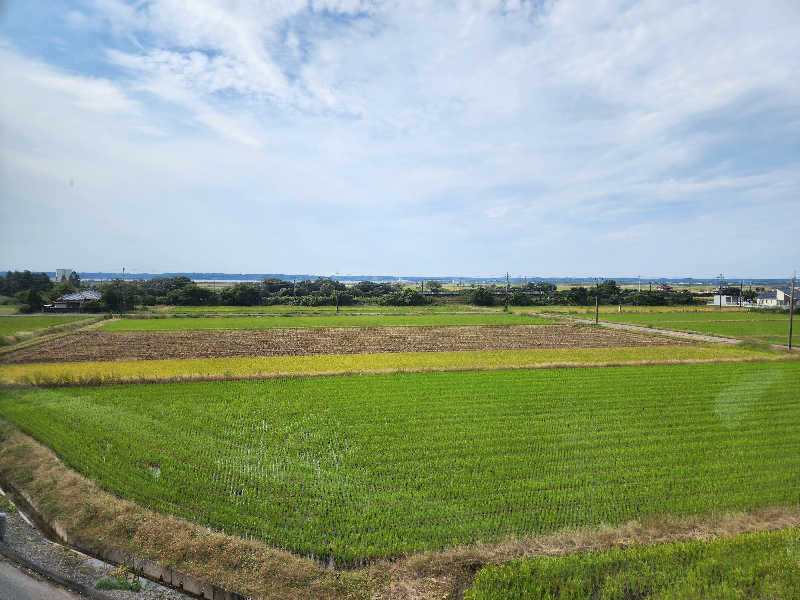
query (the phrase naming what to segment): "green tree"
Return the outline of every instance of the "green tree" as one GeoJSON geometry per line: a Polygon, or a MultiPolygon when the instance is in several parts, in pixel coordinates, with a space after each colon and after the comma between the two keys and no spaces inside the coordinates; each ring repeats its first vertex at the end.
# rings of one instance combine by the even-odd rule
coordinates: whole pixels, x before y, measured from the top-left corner
{"type": "Polygon", "coordinates": [[[470,292],[469,299],[469,303],[480,306],[493,306],[495,303],[495,297],[488,289],[483,286],[479,286],[470,292]]]}
{"type": "Polygon", "coordinates": [[[261,294],[261,286],[251,283],[239,283],[223,290],[220,295],[223,303],[227,305],[240,306],[255,306],[260,304],[261,294]]]}
{"type": "Polygon", "coordinates": [[[440,294],[443,288],[442,284],[439,281],[432,280],[425,282],[424,287],[430,292],[434,294],[440,294]]]}
{"type": "Polygon", "coordinates": [[[399,292],[396,291],[382,296],[379,300],[380,304],[386,305],[405,306],[415,306],[424,305],[426,302],[424,297],[419,290],[412,288],[405,288],[399,292]]]}
{"type": "Polygon", "coordinates": [[[589,302],[589,293],[586,287],[580,286],[575,287],[571,287],[566,293],[569,304],[582,305],[587,305],[589,302]]]}
{"type": "Polygon", "coordinates": [[[101,304],[108,310],[114,312],[125,312],[133,309],[136,297],[136,285],[118,279],[111,282],[104,284],[101,290],[101,304]]]}
{"type": "Polygon", "coordinates": [[[43,302],[40,292],[34,289],[20,291],[15,294],[15,298],[21,303],[18,310],[21,313],[27,313],[40,312],[43,306],[43,302]]]}
{"type": "Polygon", "coordinates": [[[167,296],[167,303],[172,305],[183,306],[193,306],[208,305],[216,298],[216,294],[210,289],[192,283],[184,286],[180,289],[171,291],[167,296]]]}
{"type": "Polygon", "coordinates": [[[758,296],[758,292],[754,290],[750,289],[751,290],[745,290],[742,294],[742,298],[746,301],[752,302],[756,300],[758,296]]]}
{"type": "Polygon", "coordinates": [[[53,287],[47,294],[47,298],[51,301],[53,301],[64,295],[76,292],[77,291],[75,287],[69,280],[65,279],[60,282],[53,287]]]}
{"type": "Polygon", "coordinates": [[[529,306],[532,302],[531,297],[526,294],[522,291],[518,289],[515,289],[509,294],[508,301],[509,304],[515,306],[529,306]]]}

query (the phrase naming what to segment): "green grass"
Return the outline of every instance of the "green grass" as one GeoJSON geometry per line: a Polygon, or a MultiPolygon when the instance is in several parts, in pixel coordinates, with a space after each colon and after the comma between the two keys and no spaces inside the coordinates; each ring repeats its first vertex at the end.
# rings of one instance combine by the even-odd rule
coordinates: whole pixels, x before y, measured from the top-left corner
{"type": "Polygon", "coordinates": [[[0,305],[0,316],[13,315],[18,312],[18,305],[0,305]]]}
{"type": "Polygon", "coordinates": [[[77,321],[88,317],[68,316],[38,316],[22,317],[16,316],[10,317],[4,317],[0,316],[0,337],[10,336],[60,325],[77,321]]]}
{"type": "Polygon", "coordinates": [[[581,600],[591,598],[612,600],[643,599],[682,600],[689,599],[728,600],[738,598],[800,600],[800,530],[791,528],[782,531],[747,534],[706,542],[672,543],[558,557],[540,557],[514,561],[498,566],[486,567],[478,573],[472,588],[465,595],[465,600],[521,600],[570,599],[581,600]]]}
{"type": "Polygon", "coordinates": [[[708,345],[679,345],[673,346],[616,347],[606,348],[501,350],[493,351],[418,352],[295,356],[180,359],[49,363],[29,363],[0,365],[0,382],[8,384],[66,384],[210,378],[232,378],[396,371],[521,368],[548,365],[685,361],[718,360],[749,360],[777,358],[776,353],[733,346],[708,345]]]}
{"type": "MultiPolygon", "coordinates": [[[[786,344],[788,336],[788,315],[769,312],[757,312],[723,311],[638,313],[612,313],[602,315],[602,321],[629,323],[667,329],[695,332],[705,334],[764,342],[786,344]]],[[[796,326],[793,331],[793,344],[800,344],[800,327],[796,326]]]]}
{"type": "Polygon", "coordinates": [[[367,375],[250,381],[43,389],[6,388],[0,391],[0,414],[55,450],[63,459],[110,491],[150,507],[231,532],[255,536],[272,545],[323,557],[332,554],[340,562],[556,531],[563,528],[612,524],[664,513],[680,515],[739,510],[768,505],[798,504],[800,491],[800,361],[663,366],[367,375]]]}
{"type": "MultiPolygon", "coordinates": [[[[292,305],[273,305],[271,306],[181,306],[157,307],[151,312],[171,314],[325,314],[336,313],[336,306],[328,306],[308,307],[292,305]]],[[[375,304],[369,304],[346,306],[340,306],[339,313],[381,313],[385,314],[402,313],[471,312],[495,312],[500,311],[501,307],[481,307],[459,303],[439,303],[421,306],[387,306],[375,304]]]]}
{"type": "Polygon", "coordinates": [[[109,331],[199,330],[232,329],[307,328],[338,327],[458,326],[469,325],[536,325],[554,323],[551,319],[521,315],[499,313],[497,314],[436,314],[414,315],[378,315],[284,316],[242,317],[182,317],[147,319],[124,319],[103,325],[101,329],[109,331]]]}
{"type": "MultiPolygon", "coordinates": [[[[653,306],[623,305],[621,314],[642,313],[652,314],[657,313],[696,313],[715,312],[717,308],[705,305],[667,306],[653,306]]],[[[555,305],[546,306],[514,307],[514,311],[527,310],[538,312],[548,312],[565,313],[575,315],[595,315],[595,306],[555,305]]],[[[600,314],[619,313],[619,305],[602,305],[598,306],[600,314]]],[[[727,308],[725,313],[744,312],[747,309],[727,308]]]]}

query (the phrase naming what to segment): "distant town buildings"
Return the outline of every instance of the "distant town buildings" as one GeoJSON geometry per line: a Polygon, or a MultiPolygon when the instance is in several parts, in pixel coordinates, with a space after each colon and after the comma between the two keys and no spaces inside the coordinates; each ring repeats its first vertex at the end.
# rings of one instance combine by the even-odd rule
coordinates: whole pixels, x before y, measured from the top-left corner
{"type": "Polygon", "coordinates": [[[69,280],[71,276],[75,271],[72,269],[60,268],[56,270],[55,282],[58,283],[67,280],[69,280]]]}

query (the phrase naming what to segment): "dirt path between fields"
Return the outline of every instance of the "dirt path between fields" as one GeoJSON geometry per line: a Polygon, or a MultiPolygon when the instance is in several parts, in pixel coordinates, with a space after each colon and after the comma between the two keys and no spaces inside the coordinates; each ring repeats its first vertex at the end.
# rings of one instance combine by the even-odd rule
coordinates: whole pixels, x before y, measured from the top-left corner
{"type": "MultiPolygon", "coordinates": [[[[738,344],[744,340],[695,333],[650,327],[623,323],[604,321],[600,320],[599,325],[610,328],[646,334],[655,334],[668,336],[705,343],[738,344]]],[[[594,320],[584,319],[578,319],[570,316],[576,323],[585,324],[594,324],[594,320]]]]}

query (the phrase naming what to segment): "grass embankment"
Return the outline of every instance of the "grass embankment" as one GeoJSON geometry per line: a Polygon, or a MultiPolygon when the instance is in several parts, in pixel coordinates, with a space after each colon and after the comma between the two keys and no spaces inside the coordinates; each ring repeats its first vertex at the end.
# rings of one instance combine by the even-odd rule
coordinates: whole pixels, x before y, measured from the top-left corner
{"type": "MultiPolygon", "coordinates": [[[[716,307],[705,305],[667,306],[649,306],[623,305],[621,312],[618,305],[602,305],[598,307],[600,314],[635,314],[644,313],[648,314],[669,313],[704,313],[717,311],[716,307]]],[[[558,313],[562,313],[579,316],[595,314],[595,306],[555,305],[545,306],[514,307],[515,312],[525,311],[558,313]]],[[[726,313],[747,312],[747,309],[733,308],[726,308],[726,313]]]]}
{"type": "Polygon", "coordinates": [[[25,331],[32,331],[44,329],[88,318],[87,316],[11,316],[9,317],[0,317],[0,337],[12,335],[25,331]]]}
{"type": "Polygon", "coordinates": [[[726,346],[680,345],[600,348],[435,352],[408,352],[369,354],[292,356],[203,359],[139,360],[94,362],[40,363],[13,364],[0,366],[0,382],[8,384],[63,385],[168,380],[258,378],[281,376],[394,372],[545,368],[572,365],[576,366],[661,363],[696,361],[766,360],[783,357],[773,353],[726,346]]]}
{"type": "MultiPolygon", "coordinates": [[[[169,306],[149,307],[147,311],[159,314],[276,314],[336,314],[336,306],[319,306],[273,305],[271,306],[169,306]]],[[[458,312],[500,312],[503,307],[482,307],[460,303],[436,303],[422,306],[388,306],[376,304],[364,304],[344,306],[340,306],[338,312],[343,313],[391,314],[439,313],[458,312]]]]}
{"type": "MultiPolygon", "coordinates": [[[[612,322],[628,323],[665,329],[684,331],[741,339],[758,342],[782,344],[786,344],[788,337],[788,314],[768,312],[723,311],[647,313],[612,313],[603,315],[602,320],[612,322]]],[[[793,344],[800,344],[800,333],[796,327],[793,333],[793,344]]]]}
{"type": "Polygon", "coordinates": [[[496,314],[437,314],[415,315],[357,315],[303,316],[221,317],[133,319],[122,319],[105,325],[100,328],[107,331],[160,331],[226,329],[312,328],[356,328],[492,325],[528,325],[553,324],[554,320],[543,317],[502,313],[496,314]]]}
{"type": "Polygon", "coordinates": [[[338,563],[551,532],[568,528],[616,524],[653,515],[715,513],[772,505],[796,505],[800,494],[800,362],[786,362],[407,374],[285,379],[251,382],[199,383],[47,389],[7,389],[0,392],[0,414],[54,449],[63,459],[113,493],[217,529],[249,535],[280,548],[323,557],[333,555],[338,563]]]}
{"type": "Polygon", "coordinates": [[[673,543],[559,557],[542,557],[520,560],[497,566],[486,567],[478,573],[473,586],[465,595],[465,600],[528,600],[600,598],[618,600],[655,598],[664,599],[713,599],[726,600],[737,598],[792,600],[800,598],[800,530],[793,528],[781,531],[744,534],[714,541],[673,543]]]}
{"type": "Polygon", "coordinates": [[[17,316],[0,316],[0,345],[9,345],[27,338],[59,331],[65,326],[79,321],[88,320],[92,316],[29,316],[25,317],[17,316]]]}

